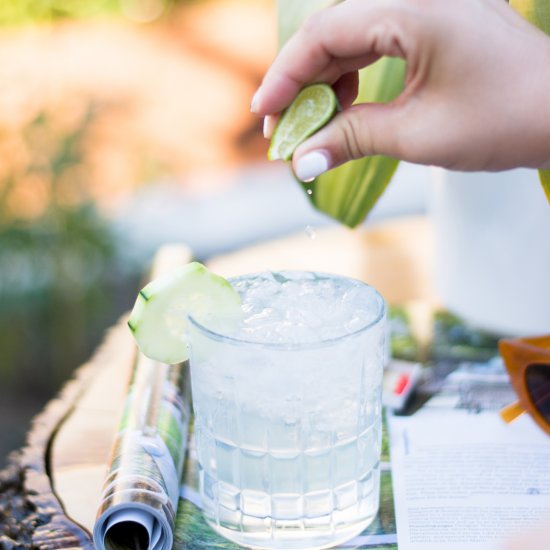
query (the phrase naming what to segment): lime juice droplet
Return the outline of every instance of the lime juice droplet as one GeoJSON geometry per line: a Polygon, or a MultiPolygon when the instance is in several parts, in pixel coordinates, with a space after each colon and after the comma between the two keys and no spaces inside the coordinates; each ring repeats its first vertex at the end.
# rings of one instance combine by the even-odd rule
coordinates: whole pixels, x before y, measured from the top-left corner
{"type": "Polygon", "coordinates": [[[311,240],[315,239],[317,235],[315,227],[311,226],[312,225],[307,225],[305,229],[306,234],[311,240]]]}

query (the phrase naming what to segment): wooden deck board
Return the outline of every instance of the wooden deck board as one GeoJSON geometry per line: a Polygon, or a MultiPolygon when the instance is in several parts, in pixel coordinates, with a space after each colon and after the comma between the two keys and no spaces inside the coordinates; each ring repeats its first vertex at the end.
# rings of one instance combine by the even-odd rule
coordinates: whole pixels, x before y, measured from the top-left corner
{"type": "Polygon", "coordinates": [[[50,455],[52,485],[68,516],[91,533],[95,517],[95,512],[99,503],[102,487],[107,473],[112,445],[120,417],[135,356],[135,346],[126,325],[126,320],[122,319],[110,333],[101,352],[94,356],[87,367],[94,371],[94,376],[83,390],[82,394],[60,426],[52,441],[50,455]]]}

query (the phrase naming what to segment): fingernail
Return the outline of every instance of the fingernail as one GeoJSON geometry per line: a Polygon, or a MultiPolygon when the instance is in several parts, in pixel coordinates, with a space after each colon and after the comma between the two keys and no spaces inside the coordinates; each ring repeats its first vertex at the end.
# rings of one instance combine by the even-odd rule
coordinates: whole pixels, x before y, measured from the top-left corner
{"type": "Polygon", "coordinates": [[[264,118],[263,125],[263,137],[266,139],[270,139],[272,135],[276,122],[276,120],[274,116],[270,115],[266,115],[264,118]]]}
{"type": "Polygon", "coordinates": [[[295,173],[299,180],[306,182],[311,181],[315,178],[328,170],[330,165],[328,154],[320,151],[314,151],[306,154],[297,160],[295,167],[295,173]]]}
{"type": "Polygon", "coordinates": [[[253,114],[258,112],[258,108],[260,92],[260,87],[254,94],[251,101],[250,110],[253,114]]]}

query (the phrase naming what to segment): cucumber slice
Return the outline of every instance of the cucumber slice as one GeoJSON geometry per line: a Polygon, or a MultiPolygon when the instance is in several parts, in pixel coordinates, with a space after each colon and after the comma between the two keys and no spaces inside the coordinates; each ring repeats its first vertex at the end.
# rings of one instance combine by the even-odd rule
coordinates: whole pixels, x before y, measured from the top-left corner
{"type": "Polygon", "coordinates": [[[199,323],[206,323],[211,328],[218,330],[226,326],[232,326],[241,315],[241,302],[239,294],[226,279],[209,271],[206,267],[197,262],[192,262],[147,284],[139,293],[128,321],[128,325],[142,353],[150,358],[163,363],[174,364],[187,360],[189,356],[189,348],[187,332],[188,316],[192,315],[199,323]]]}

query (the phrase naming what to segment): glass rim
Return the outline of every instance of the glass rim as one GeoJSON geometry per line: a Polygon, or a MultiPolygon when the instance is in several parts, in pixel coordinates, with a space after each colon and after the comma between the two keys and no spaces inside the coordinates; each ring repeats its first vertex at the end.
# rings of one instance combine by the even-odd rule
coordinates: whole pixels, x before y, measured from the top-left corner
{"type": "Polygon", "coordinates": [[[294,270],[282,270],[278,271],[265,271],[227,278],[230,283],[245,279],[249,279],[258,277],[265,273],[300,273],[317,275],[332,279],[342,279],[355,282],[373,292],[377,304],[378,310],[372,320],[354,331],[335,337],[326,338],[312,342],[264,342],[226,334],[208,327],[196,319],[192,315],[188,315],[189,322],[204,335],[221,343],[283,351],[292,351],[314,349],[330,346],[367,331],[380,323],[386,315],[387,306],[384,298],[375,287],[361,280],[343,275],[316,271],[294,270]]]}

